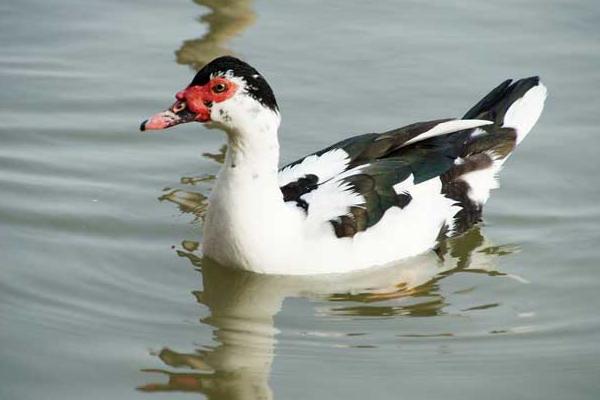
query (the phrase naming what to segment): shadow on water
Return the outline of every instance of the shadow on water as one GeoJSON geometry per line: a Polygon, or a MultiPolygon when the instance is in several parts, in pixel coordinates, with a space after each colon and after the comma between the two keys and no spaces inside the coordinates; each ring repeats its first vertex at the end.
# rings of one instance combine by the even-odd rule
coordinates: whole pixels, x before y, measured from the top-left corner
{"type": "Polygon", "coordinates": [[[256,16],[252,8],[252,0],[194,0],[195,3],[208,8],[210,12],[200,18],[200,22],[208,28],[206,33],[200,39],[192,39],[184,41],[179,49],[175,52],[177,63],[188,65],[195,69],[199,69],[216,57],[233,53],[228,46],[229,41],[254,23],[256,16]]]}

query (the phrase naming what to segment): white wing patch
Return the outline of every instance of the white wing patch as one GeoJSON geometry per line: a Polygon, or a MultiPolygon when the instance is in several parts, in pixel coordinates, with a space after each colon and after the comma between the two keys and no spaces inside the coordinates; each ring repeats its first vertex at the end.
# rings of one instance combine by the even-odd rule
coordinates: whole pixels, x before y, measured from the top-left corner
{"type": "Polygon", "coordinates": [[[478,128],[473,131],[470,136],[472,139],[480,136],[486,134],[486,131],[483,130],[478,128]]]}
{"type": "Polygon", "coordinates": [[[359,207],[364,205],[365,199],[363,195],[354,191],[352,185],[344,181],[345,178],[358,174],[370,164],[366,164],[347,171],[319,185],[317,189],[306,194],[300,197],[309,205],[307,217],[307,221],[317,224],[328,221],[349,213],[351,207],[359,207]]]}
{"type": "Polygon", "coordinates": [[[394,191],[398,194],[403,193],[408,193],[410,189],[414,186],[414,175],[410,174],[408,178],[407,178],[403,181],[398,183],[393,186],[394,191]]]}
{"type": "Polygon", "coordinates": [[[348,153],[341,149],[337,148],[323,154],[319,156],[315,155],[308,156],[299,163],[295,165],[286,167],[279,172],[278,177],[278,182],[280,187],[296,180],[308,174],[315,174],[319,179],[319,183],[324,182],[342,173],[346,168],[350,160],[348,153]]]}
{"type": "Polygon", "coordinates": [[[363,205],[365,201],[364,197],[358,193],[354,192],[348,183],[330,182],[320,186],[319,189],[307,194],[302,197],[309,205],[309,210],[307,216],[307,221],[318,223],[325,222],[332,220],[349,213],[350,207],[354,207],[363,205]]]}
{"type": "Polygon", "coordinates": [[[472,129],[478,127],[493,124],[493,121],[469,119],[467,120],[453,120],[441,123],[429,130],[405,142],[401,147],[403,147],[432,137],[439,136],[468,129],[472,129]]]}

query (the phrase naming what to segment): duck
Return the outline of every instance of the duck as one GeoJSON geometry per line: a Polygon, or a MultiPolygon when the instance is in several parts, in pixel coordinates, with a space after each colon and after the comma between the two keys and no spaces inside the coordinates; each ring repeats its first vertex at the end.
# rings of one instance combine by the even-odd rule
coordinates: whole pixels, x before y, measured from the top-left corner
{"type": "Polygon", "coordinates": [[[140,131],[160,130],[186,123],[199,122],[209,129],[217,129],[226,133],[227,147],[225,159],[208,199],[208,205],[202,229],[202,255],[222,265],[263,274],[293,275],[336,274],[392,265],[435,250],[446,240],[463,234],[482,221],[482,210],[492,191],[498,187],[497,175],[513,151],[529,133],[541,115],[548,90],[537,76],[516,80],[506,80],[489,92],[460,118],[445,118],[413,123],[397,129],[353,136],[280,167],[280,149],[278,137],[281,116],[274,93],[264,76],[249,64],[233,56],[222,56],[211,61],[197,72],[189,85],[175,94],[175,102],[166,110],[152,116],[141,124],[140,131]]]}

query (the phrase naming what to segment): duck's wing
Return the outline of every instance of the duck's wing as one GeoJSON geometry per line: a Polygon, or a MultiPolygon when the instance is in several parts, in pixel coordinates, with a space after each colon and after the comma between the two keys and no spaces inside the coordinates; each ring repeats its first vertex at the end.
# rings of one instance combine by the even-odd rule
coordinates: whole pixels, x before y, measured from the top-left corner
{"type": "MultiPolygon", "coordinates": [[[[394,151],[411,144],[437,136],[453,133],[491,124],[492,121],[471,119],[442,119],[415,123],[401,128],[382,133],[370,133],[349,138],[302,158],[283,167],[279,172],[279,183],[282,188],[289,184],[293,185],[307,176],[312,175],[316,177],[317,183],[321,183],[349,169],[373,160],[384,158],[394,151]]],[[[315,178],[312,178],[308,181],[313,182],[315,178]]]]}
{"type": "Polygon", "coordinates": [[[384,158],[404,147],[434,137],[462,131],[471,132],[474,128],[491,124],[491,121],[467,119],[460,120],[452,119],[442,119],[431,121],[415,123],[401,128],[382,133],[370,133],[349,138],[284,166],[279,172],[279,184],[284,195],[285,201],[291,201],[312,190],[317,186],[355,167],[375,160],[384,158]]]}
{"type": "Polygon", "coordinates": [[[480,220],[482,207],[489,195],[490,190],[497,187],[496,176],[506,158],[533,127],[542,112],[547,91],[537,76],[514,81],[503,82],[466,113],[462,120],[440,120],[418,123],[380,134],[370,133],[345,140],[288,165],[281,170],[279,176],[281,189],[285,200],[305,210],[308,219],[332,223],[337,237],[350,237],[376,224],[388,209],[395,206],[404,211],[406,207],[420,207],[410,193],[423,195],[421,188],[435,187],[436,193],[427,193],[424,198],[441,195],[455,202],[458,208],[447,227],[446,235],[461,233],[480,220]],[[433,178],[438,178],[438,185],[424,185],[433,178]]]}
{"type": "Polygon", "coordinates": [[[405,208],[412,200],[408,188],[446,173],[454,164],[464,141],[475,129],[493,123],[485,120],[455,120],[446,119],[417,123],[381,134],[371,133],[347,139],[286,166],[279,172],[279,182],[285,201],[294,203],[306,211],[307,218],[315,222],[328,221],[332,224],[338,237],[351,236],[376,224],[390,207],[405,208]]]}

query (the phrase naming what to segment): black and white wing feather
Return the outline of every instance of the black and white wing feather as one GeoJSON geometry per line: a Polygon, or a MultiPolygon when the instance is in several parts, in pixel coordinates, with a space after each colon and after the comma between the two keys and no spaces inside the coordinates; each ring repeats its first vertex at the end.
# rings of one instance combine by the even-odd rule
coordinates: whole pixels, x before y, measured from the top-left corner
{"type": "Polygon", "coordinates": [[[309,219],[316,221],[330,221],[338,237],[349,237],[376,224],[390,207],[404,207],[410,203],[412,197],[404,191],[403,186],[414,185],[440,175],[449,169],[457,155],[453,147],[446,144],[415,149],[415,144],[453,133],[462,132],[466,135],[477,127],[489,125],[491,121],[477,120],[454,120],[446,119],[418,123],[380,134],[372,133],[350,138],[288,165],[281,170],[279,176],[281,189],[285,202],[293,202],[305,210],[309,219]]]}
{"type": "Polygon", "coordinates": [[[495,187],[495,175],[506,158],[532,127],[539,116],[546,93],[538,78],[534,77],[514,82],[506,81],[489,93],[460,120],[444,119],[417,123],[383,133],[370,133],[347,139],[281,168],[278,178],[285,202],[293,202],[305,211],[308,220],[329,221],[338,237],[350,237],[377,224],[388,209],[416,206],[410,193],[420,184],[437,177],[442,183],[439,194],[453,200],[460,206],[451,227],[446,227],[447,233],[461,233],[480,220],[482,204],[486,201],[490,190],[495,187]],[[489,175],[476,174],[483,171],[489,175]]]}

